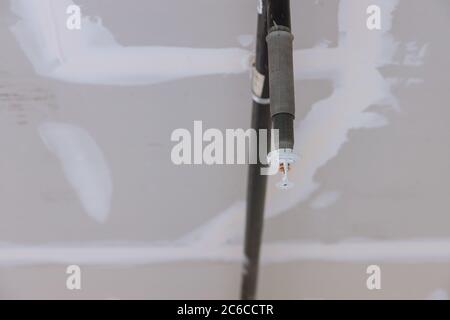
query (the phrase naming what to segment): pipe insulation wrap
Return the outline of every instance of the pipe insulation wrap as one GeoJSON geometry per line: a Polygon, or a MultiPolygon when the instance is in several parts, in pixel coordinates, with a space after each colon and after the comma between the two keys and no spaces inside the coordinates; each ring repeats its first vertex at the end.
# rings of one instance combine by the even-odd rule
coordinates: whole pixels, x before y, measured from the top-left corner
{"type": "Polygon", "coordinates": [[[293,72],[293,36],[289,29],[285,27],[280,26],[272,28],[266,39],[268,46],[270,85],[271,115],[274,116],[281,113],[286,113],[295,117],[294,73],[293,72]]]}

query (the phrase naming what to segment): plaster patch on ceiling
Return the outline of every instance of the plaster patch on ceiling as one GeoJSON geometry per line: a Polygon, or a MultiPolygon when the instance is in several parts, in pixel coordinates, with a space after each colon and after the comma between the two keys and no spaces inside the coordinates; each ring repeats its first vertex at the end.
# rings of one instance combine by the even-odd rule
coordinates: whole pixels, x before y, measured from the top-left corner
{"type": "MultiPolygon", "coordinates": [[[[45,265],[49,263],[115,267],[189,261],[223,262],[230,263],[242,263],[244,258],[241,244],[224,245],[201,248],[191,245],[178,245],[171,243],[143,243],[139,242],[111,243],[95,243],[77,244],[71,243],[40,245],[21,245],[5,243],[0,245],[0,266],[16,266],[45,265]]],[[[360,240],[326,244],[314,242],[279,242],[265,243],[261,263],[265,265],[301,261],[349,262],[370,263],[374,261],[378,263],[423,263],[450,262],[450,239],[419,238],[404,240],[378,241],[360,240]]],[[[444,297],[443,293],[439,292],[433,296],[444,297]]]]}
{"type": "Polygon", "coordinates": [[[338,201],[341,195],[339,192],[335,191],[331,191],[329,192],[325,192],[320,194],[313,199],[310,204],[310,207],[317,210],[327,208],[331,206],[336,202],[338,201]]]}
{"type": "Polygon", "coordinates": [[[190,77],[217,74],[228,74],[241,73],[249,69],[251,55],[249,51],[239,48],[225,48],[221,49],[153,46],[145,47],[124,47],[117,43],[110,31],[103,26],[100,19],[93,21],[87,17],[83,17],[81,30],[67,30],[66,25],[66,8],[74,3],[70,0],[12,0],[11,5],[12,10],[20,19],[11,29],[22,48],[38,74],[43,76],[70,82],[92,84],[123,85],[125,86],[151,84],[190,77]]]}
{"type": "Polygon", "coordinates": [[[232,229],[241,228],[240,232],[236,230],[238,234],[242,234],[244,229],[244,212],[246,204],[242,201],[240,201],[235,203],[209,222],[204,224],[192,232],[181,238],[178,242],[184,244],[188,243],[197,246],[208,246],[208,247],[226,244],[229,241],[233,240],[230,236],[230,230],[232,229]]]}
{"type": "Polygon", "coordinates": [[[84,129],[68,124],[47,122],[39,126],[39,133],[47,148],[58,158],[61,163],[65,177],[77,194],[85,210],[91,218],[98,222],[102,223],[107,220],[110,210],[113,186],[109,167],[104,157],[102,152],[94,140],[84,129]]]}

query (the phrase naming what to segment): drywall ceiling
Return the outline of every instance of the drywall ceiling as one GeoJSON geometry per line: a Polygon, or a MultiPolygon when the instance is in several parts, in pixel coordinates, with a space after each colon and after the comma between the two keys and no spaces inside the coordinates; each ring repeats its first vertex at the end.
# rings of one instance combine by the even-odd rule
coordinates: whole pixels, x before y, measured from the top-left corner
{"type": "MultiPolygon", "coordinates": [[[[248,128],[251,102],[249,72],[256,22],[256,1],[221,0],[167,1],[46,0],[47,8],[36,1],[0,0],[0,149],[0,233],[4,248],[0,250],[2,296],[41,296],[42,279],[52,284],[43,297],[72,297],[64,288],[64,264],[75,262],[86,266],[91,287],[75,297],[235,297],[239,286],[240,257],[245,205],[246,166],[175,166],[171,161],[171,133],[178,128],[192,129],[194,120],[202,120],[205,128],[248,128]],[[75,33],[65,30],[66,6],[74,3],[81,6],[87,28],[75,33]],[[24,279],[37,279],[29,289],[24,279]],[[132,272],[136,281],[125,283],[132,272]],[[115,271],[98,268],[115,265],[115,271]],[[202,276],[211,280],[209,284],[200,281],[202,276]],[[60,32],[55,41],[50,32],[60,32]],[[187,289],[177,288],[180,281],[187,289]]],[[[403,259],[420,263],[450,260],[446,247],[450,238],[450,191],[449,102],[450,41],[441,35],[450,27],[450,6],[447,0],[369,1],[352,0],[292,1],[292,17],[295,42],[298,165],[294,169],[295,188],[285,193],[274,188],[276,177],[270,180],[263,260],[269,264],[263,269],[262,295],[268,297],[338,297],[342,284],[327,289],[311,283],[301,287],[303,275],[321,270],[328,275],[346,271],[352,285],[344,297],[358,293],[358,275],[347,270],[343,261],[356,270],[368,260],[392,263],[393,274],[402,268],[403,259]],[[365,8],[375,2],[383,9],[383,31],[369,32],[365,26],[365,8]]],[[[437,280],[422,279],[421,295],[439,285],[437,280]]],[[[400,279],[386,297],[408,292],[400,279]]]]}

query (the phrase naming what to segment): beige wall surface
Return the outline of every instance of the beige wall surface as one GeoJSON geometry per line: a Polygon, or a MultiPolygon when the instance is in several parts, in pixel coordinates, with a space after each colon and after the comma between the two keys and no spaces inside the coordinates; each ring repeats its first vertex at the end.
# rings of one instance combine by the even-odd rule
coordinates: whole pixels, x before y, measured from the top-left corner
{"type": "MultiPolygon", "coordinates": [[[[32,7],[36,0],[0,0],[0,298],[127,299],[238,298],[241,269],[240,261],[246,184],[246,166],[176,166],[171,162],[172,132],[178,128],[192,129],[194,120],[202,120],[205,128],[248,128],[251,106],[249,67],[256,27],[256,1],[226,0],[113,0],[45,0],[49,12],[32,7]],[[87,28],[73,34],[63,30],[67,12],[59,10],[72,3],[81,6],[87,28]],[[82,269],[82,291],[66,290],[66,266],[77,263],[82,269]]],[[[446,0],[293,0],[291,4],[295,44],[298,163],[293,171],[294,189],[284,193],[274,187],[277,177],[270,180],[259,291],[259,298],[286,299],[447,299],[450,288],[450,89],[450,3],[446,0]],[[383,31],[367,31],[365,6],[376,2],[382,9],[383,31]],[[382,290],[367,290],[368,265],[379,265],[382,272],[382,290]]]]}

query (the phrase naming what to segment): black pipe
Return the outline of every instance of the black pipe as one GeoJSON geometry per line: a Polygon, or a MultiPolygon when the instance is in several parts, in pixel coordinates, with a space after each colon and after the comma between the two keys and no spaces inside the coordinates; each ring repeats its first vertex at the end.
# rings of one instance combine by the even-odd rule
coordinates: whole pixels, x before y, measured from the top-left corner
{"type": "MultiPolygon", "coordinates": [[[[279,130],[279,143],[277,148],[288,149],[293,149],[294,143],[294,131],[293,124],[295,116],[295,111],[292,48],[293,37],[291,33],[290,0],[260,0],[261,6],[258,17],[256,55],[253,73],[253,103],[251,127],[256,130],[272,128],[279,130]]],[[[265,200],[267,184],[267,175],[261,175],[261,170],[264,166],[258,158],[258,164],[249,164],[247,197],[246,220],[244,246],[245,262],[242,276],[241,299],[256,299],[261,244],[263,229],[265,200]]],[[[270,150],[270,136],[267,140],[267,150],[270,150]]],[[[256,140],[259,156],[259,134],[256,140]]]]}
{"type": "Polygon", "coordinates": [[[281,26],[291,29],[291,23],[290,4],[290,0],[267,0],[267,4],[268,8],[267,11],[268,17],[269,31],[273,27],[281,26]]]}
{"type": "MultiPolygon", "coordinates": [[[[267,175],[261,175],[261,170],[264,166],[258,156],[258,164],[249,164],[247,195],[246,220],[244,247],[245,262],[242,275],[241,292],[241,299],[248,300],[256,298],[259,266],[259,260],[263,229],[265,199],[266,193],[267,179],[267,175]]],[[[266,39],[268,26],[267,21],[267,0],[261,0],[262,6],[258,14],[256,48],[256,52],[253,79],[253,101],[251,127],[259,132],[259,129],[266,129],[270,134],[271,121],[270,106],[268,102],[269,96],[268,61],[268,56],[266,39]]],[[[251,143],[257,143],[258,154],[259,156],[259,134],[257,134],[257,140],[251,143]]],[[[268,145],[267,150],[270,150],[270,135],[268,135],[267,143],[268,145]]]]}

